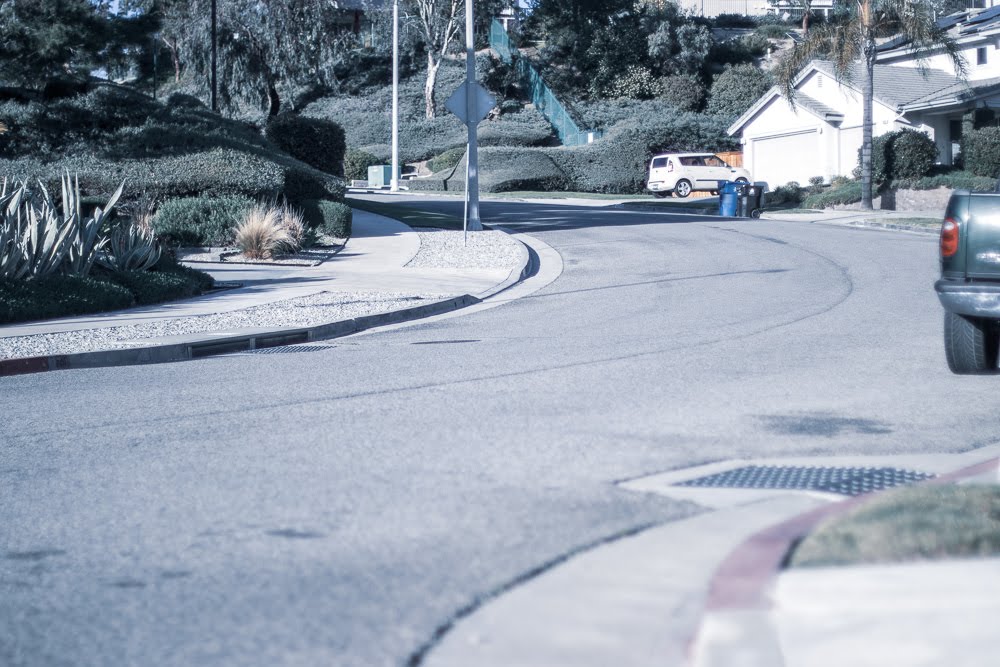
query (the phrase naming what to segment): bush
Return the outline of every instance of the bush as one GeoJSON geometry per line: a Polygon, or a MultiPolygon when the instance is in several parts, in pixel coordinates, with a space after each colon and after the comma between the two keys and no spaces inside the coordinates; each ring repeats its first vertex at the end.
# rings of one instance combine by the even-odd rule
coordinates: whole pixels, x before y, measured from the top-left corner
{"type": "Polygon", "coordinates": [[[1000,177],[1000,127],[986,127],[969,132],[962,140],[962,154],[966,169],[976,176],[986,177],[995,179],[1000,177]]]}
{"type": "Polygon", "coordinates": [[[807,208],[821,209],[836,205],[845,205],[855,203],[861,201],[861,186],[860,182],[854,181],[849,181],[839,186],[832,186],[824,192],[809,195],[802,200],[802,205],[807,208]]]}
{"type": "Polygon", "coordinates": [[[427,162],[427,167],[432,173],[436,173],[454,168],[463,161],[467,149],[463,147],[458,147],[449,150],[433,158],[427,162]]]}
{"type": "Polygon", "coordinates": [[[742,14],[730,13],[723,13],[716,16],[713,21],[715,26],[721,28],[753,28],[757,25],[754,18],[742,14]]]}
{"type": "Polygon", "coordinates": [[[766,204],[769,206],[775,206],[785,204],[799,204],[803,199],[803,191],[799,183],[793,181],[778,187],[774,190],[766,195],[766,204]]]}
{"type": "Polygon", "coordinates": [[[769,39],[785,39],[789,30],[789,26],[782,24],[766,24],[758,26],[754,34],[756,34],[769,39]]]}
{"type": "Polygon", "coordinates": [[[122,285],[100,280],[93,276],[86,277],[56,274],[37,280],[0,281],[0,323],[20,322],[101,312],[131,307],[135,301],[132,293],[122,285]]]}
{"type": "Polygon", "coordinates": [[[138,271],[109,274],[102,278],[107,281],[121,286],[129,291],[134,297],[136,305],[148,305],[190,297],[200,294],[203,290],[201,281],[179,272],[138,271]]]}
{"type": "MultiPolygon", "coordinates": [[[[569,189],[570,181],[550,156],[544,150],[525,148],[505,148],[493,147],[480,150],[480,188],[486,192],[504,192],[528,190],[533,191],[563,191],[569,189]]],[[[464,183],[464,170],[453,179],[464,183]]],[[[453,190],[451,181],[448,188],[453,190]]]]}
{"type": "Polygon", "coordinates": [[[659,98],[675,107],[679,111],[699,111],[704,103],[707,91],[700,78],[695,75],[679,75],[664,77],[658,81],[658,94],[659,98]]]}
{"type": "MultiPolygon", "coordinates": [[[[671,151],[714,151],[738,149],[738,141],[725,134],[726,126],[718,118],[690,113],[678,113],[666,104],[658,103],[663,112],[657,110],[657,103],[636,103],[629,120],[618,122],[607,131],[602,139],[584,146],[547,149],[547,153],[567,178],[573,189],[577,191],[622,194],[640,193],[644,191],[649,160],[653,154],[671,151]]],[[[614,110],[604,106],[607,115],[614,110]]]]}
{"type": "Polygon", "coordinates": [[[344,176],[344,157],[346,149],[345,134],[341,126],[329,120],[288,113],[279,115],[268,121],[265,133],[267,138],[280,148],[297,159],[319,170],[339,176],[344,176]]]}
{"type": "Polygon", "coordinates": [[[382,164],[382,161],[374,155],[365,151],[356,149],[347,149],[344,158],[344,178],[351,180],[367,180],[368,167],[382,164]]]}
{"type": "Polygon", "coordinates": [[[774,84],[770,75],[750,63],[727,67],[713,79],[707,111],[722,117],[728,122],[732,122],[756,103],[774,84]]]}
{"type": "Polygon", "coordinates": [[[993,177],[979,176],[967,171],[951,171],[951,172],[912,179],[898,179],[892,182],[892,187],[919,190],[935,189],[941,187],[953,189],[961,189],[980,192],[994,192],[996,181],[993,177]]]}
{"type": "Polygon", "coordinates": [[[167,200],[160,206],[152,223],[155,231],[159,236],[168,237],[170,241],[186,245],[228,245],[232,243],[235,229],[241,219],[255,204],[251,198],[237,196],[221,197],[209,197],[205,196],[167,200]]]}
{"type": "Polygon", "coordinates": [[[327,234],[336,238],[350,238],[352,231],[352,209],[344,203],[325,200],[307,200],[300,203],[306,224],[314,228],[320,228],[327,234]]]}
{"type": "MultiPolygon", "coordinates": [[[[874,138],[872,148],[872,178],[874,183],[884,184],[896,178],[919,178],[929,173],[938,157],[938,150],[933,140],[924,133],[913,130],[905,129],[887,133],[874,138]]],[[[858,151],[858,164],[860,169],[861,157],[861,149],[858,151]]]]}

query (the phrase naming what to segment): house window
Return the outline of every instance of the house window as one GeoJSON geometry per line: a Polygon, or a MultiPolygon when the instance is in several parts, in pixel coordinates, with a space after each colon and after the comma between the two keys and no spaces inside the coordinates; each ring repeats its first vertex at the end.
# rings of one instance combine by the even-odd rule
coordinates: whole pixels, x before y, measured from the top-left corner
{"type": "Polygon", "coordinates": [[[976,49],[977,59],[977,65],[983,65],[987,64],[987,47],[981,47],[976,49]]]}

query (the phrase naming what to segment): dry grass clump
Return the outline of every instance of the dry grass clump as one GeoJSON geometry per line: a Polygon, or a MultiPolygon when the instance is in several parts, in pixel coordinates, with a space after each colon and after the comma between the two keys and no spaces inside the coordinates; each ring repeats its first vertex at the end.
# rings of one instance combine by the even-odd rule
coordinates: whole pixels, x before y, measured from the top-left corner
{"type": "Polygon", "coordinates": [[[298,252],[302,247],[307,231],[302,212],[293,208],[286,201],[280,205],[273,203],[259,203],[248,210],[235,232],[236,244],[246,257],[253,259],[268,259],[280,254],[288,254],[298,252]]]}

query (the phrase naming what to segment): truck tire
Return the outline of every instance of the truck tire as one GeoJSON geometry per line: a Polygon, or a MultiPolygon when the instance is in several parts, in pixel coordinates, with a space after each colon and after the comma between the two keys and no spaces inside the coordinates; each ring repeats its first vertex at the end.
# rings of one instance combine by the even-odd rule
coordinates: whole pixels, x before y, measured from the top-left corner
{"type": "Polygon", "coordinates": [[[946,311],[944,323],[944,338],[947,363],[952,372],[958,374],[976,374],[995,373],[997,369],[998,348],[1000,344],[995,326],[991,320],[967,317],[946,311]]]}

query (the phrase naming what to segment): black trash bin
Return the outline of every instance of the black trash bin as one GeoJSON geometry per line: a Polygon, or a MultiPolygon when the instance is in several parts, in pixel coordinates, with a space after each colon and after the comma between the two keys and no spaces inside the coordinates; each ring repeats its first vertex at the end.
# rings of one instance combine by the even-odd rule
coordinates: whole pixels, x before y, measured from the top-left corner
{"type": "Polygon", "coordinates": [[[752,184],[745,184],[740,195],[738,205],[738,215],[741,217],[759,218],[764,205],[764,196],[767,190],[767,182],[756,182],[752,184]]]}

